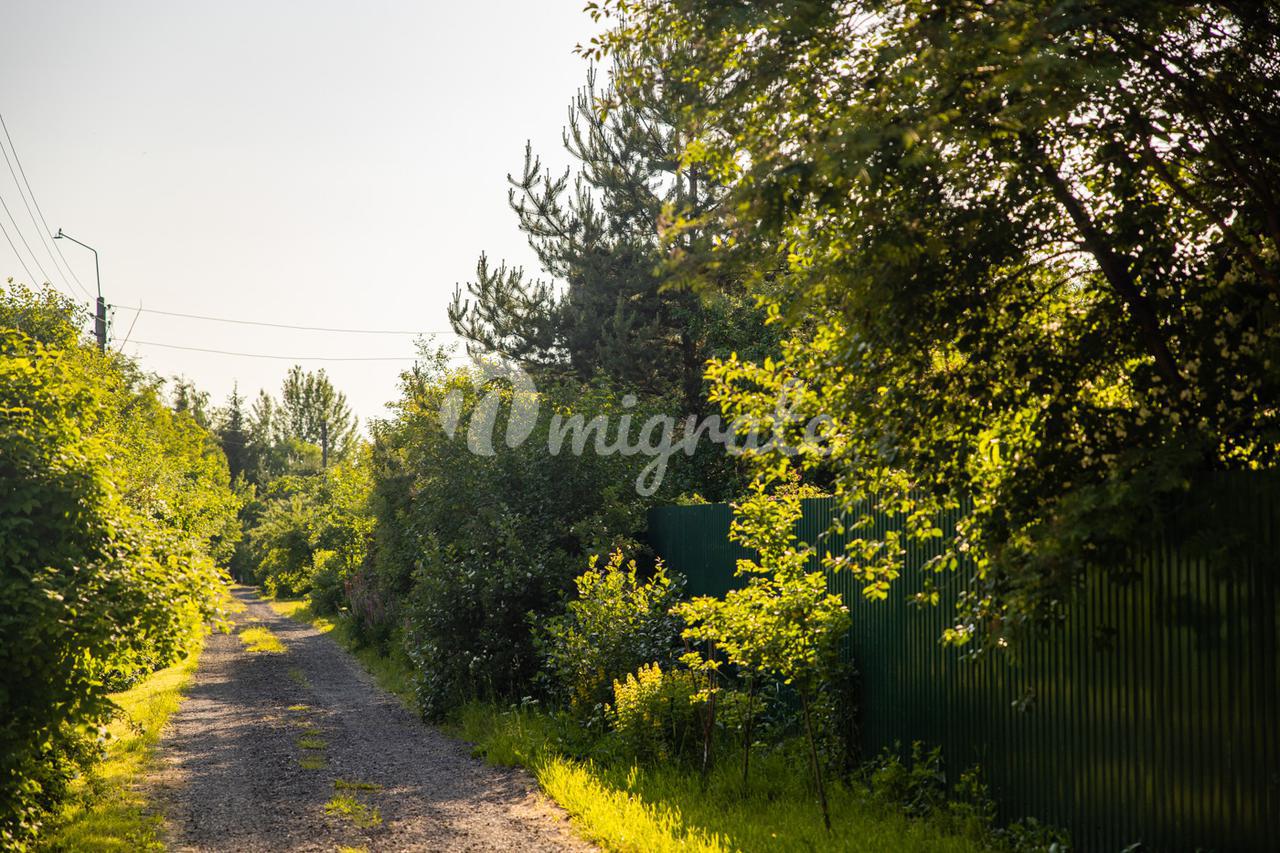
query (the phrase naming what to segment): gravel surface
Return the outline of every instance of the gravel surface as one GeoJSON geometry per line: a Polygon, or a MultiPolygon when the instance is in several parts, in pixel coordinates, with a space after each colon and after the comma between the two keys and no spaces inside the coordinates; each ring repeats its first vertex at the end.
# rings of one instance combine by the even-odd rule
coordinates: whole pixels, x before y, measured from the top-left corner
{"type": "Polygon", "coordinates": [[[468,746],[419,721],[394,697],[377,687],[361,666],[332,640],[311,627],[278,615],[246,588],[234,593],[248,608],[236,617],[237,631],[260,624],[270,630],[287,646],[284,653],[248,652],[237,635],[215,634],[208,639],[189,696],[174,716],[163,740],[156,790],[167,819],[169,848],[184,851],[334,851],[346,845],[376,851],[421,850],[592,850],[571,834],[565,815],[537,791],[536,783],[522,771],[490,766],[471,756],[468,746]],[[355,818],[325,808],[339,794],[359,802],[355,818]],[[324,763],[321,769],[305,769],[301,761],[324,763]],[[374,808],[381,821],[370,825],[374,808]]]}

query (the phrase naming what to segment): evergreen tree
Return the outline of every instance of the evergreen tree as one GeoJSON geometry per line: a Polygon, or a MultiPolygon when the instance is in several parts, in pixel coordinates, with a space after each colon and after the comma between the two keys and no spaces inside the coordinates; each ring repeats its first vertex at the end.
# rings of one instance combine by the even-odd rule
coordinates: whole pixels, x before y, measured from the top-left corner
{"type": "Polygon", "coordinates": [[[173,386],[170,396],[172,407],[176,412],[190,414],[197,423],[206,428],[211,427],[211,419],[209,411],[210,394],[198,388],[193,381],[184,376],[179,375],[172,378],[173,386]]]}
{"type": "MultiPolygon", "coordinates": [[[[751,346],[762,338],[759,316],[746,300],[710,293],[703,299],[689,291],[667,286],[660,231],[666,222],[702,217],[720,194],[700,173],[682,166],[677,153],[682,149],[665,100],[643,93],[618,101],[611,90],[597,92],[594,71],[570,107],[563,145],[577,163],[577,173],[552,174],[527,145],[521,177],[510,177],[509,201],[547,279],[529,277],[523,270],[480,256],[475,280],[457,292],[449,311],[451,324],[473,353],[497,353],[542,374],[570,375],[585,381],[601,374],[648,393],[677,395],[692,412],[703,408],[702,376],[705,359],[714,352],[751,346]]],[[[698,239],[696,229],[688,232],[686,248],[698,239]]]]}
{"type": "Polygon", "coordinates": [[[252,460],[249,442],[249,426],[244,409],[244,398],[239,393],[237,384],[227,399],[227,404],[220,414],[217,432],[222,449],[227,458],[232,480],[234,481],[252,468],[252,460]]]}

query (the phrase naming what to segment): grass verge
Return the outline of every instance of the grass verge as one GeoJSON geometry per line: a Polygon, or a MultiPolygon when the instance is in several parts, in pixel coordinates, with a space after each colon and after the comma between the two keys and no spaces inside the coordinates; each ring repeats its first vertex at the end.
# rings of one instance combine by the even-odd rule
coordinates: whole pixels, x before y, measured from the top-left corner
{"type": "Polygon", "coordinates": [[[490,705],[473,704],[462,709],[456,730],[493,763],[524,766],[533,773],[545,791],[570,813],[582,836],[611,850],[624,851],[814,851],[939,851],[963,853],[990,849],[981,841],[926,820],[912,819],[874,802],[861,790],[834,784],[829,792],[833,829],[827,834],[802,766],[797,770],[794,756],[779,752],[754,759],[751,786],[744,792],[737,761],[722,760],[705,781],[695,772],[681,767],[641,767],[622,760],[614,763],[587,761],[567,756],[558,747],[557,720],[534,710],[503,711],[490,705]]]}
{"type": "Polygon", "coordinates": [[[129,690],[111,695],[121,710],[108,728],[110,736],[104,759],[87,770],[75,784],[72,793],[55,818],[37,849],[55,851],[159,851],[165,849],[160,839],[163,818],[148,811],[145,797],[137,784],[150,766],[162,729],[173,712],[177,709],[197,667],[199,648],[183,661],[155,673],[129,690]]]}
{"type": "MultiPolygon", "coordinates": [[[[723,760],[704,783],[698,773],[676,767],[648,768],[622,762],[614,764],[580,760],[558,750],[557,722],[546,714],[530,710],[507,711],[478,702],[462,709],[453,732],[477,745],[475,750],[493,763],[525,767],[531,771],[545,792],[570,813],[581,836],[607,849],[629,853],[753,851],[937,851],[941,853],[970,853],[990,849],[981,842],[925,820],[915,820],[871,802],[862,791],[836,785],[830,793],[834,831],[826,833],[802,763],[798,771],[794,755],[778,754],[753,758],[752,786],[744,795],[736,760],[723,760]]],[[[357,647],[344,623],[313,614],[305,600],[270,601],[274,611],[332,634],[339,644],[355,655],[381,686],[413,708],[412,670],[408,661],[378,654],[376,650],[357,647]]]]}

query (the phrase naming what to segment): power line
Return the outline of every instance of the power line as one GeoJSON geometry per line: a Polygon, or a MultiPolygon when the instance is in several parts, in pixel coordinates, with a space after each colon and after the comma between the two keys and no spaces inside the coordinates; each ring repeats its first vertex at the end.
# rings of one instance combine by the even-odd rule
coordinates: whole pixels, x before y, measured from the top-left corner
{"type": "Polygon", "coordinates": [[[181,350],[232,356],[290,361],[366,362],[384,361],[417,361],[416,357],[337,357],[315,356],[292,356],[238,352],[178,345],[138,340],[134,340],[130,342],[135,344],[181,350]]]}
{"type": "MultiPolygon", "coordinates": [[[[141,311],[141,304],[139,304],[138,308],[135,312],[134,317],[125,336],[124,341],[117,350],[117,352],[123,352],[124,347],[128,344],[134,328],[141,311]]],[[[114,325],[114,306],[112,312],[112,319],[114,325]]]]}
{"type": "Polygon", "coordinates": [[[26,272],[28,277],[28,281],[34,284],[35,277],[18,251],[13,241],[8,232],[4,227],[2,222],[0,222],[0,233],[3,233],[6,239],[22,267],[26,272]]]}
{"type": "Polygon", "coordinates": [[[14,168],[14,163],[17,159],[17,154],[7,130],[7,125],[3,125],[3,119],[0,115],[0,123],[9,142],[9,148],[13,150],[13,160],[10,159],[9,154],[4,145],[0,143],[0,151],[3,155],[11,175],[18,189],[25,208],[35,228],[42,244],[47,254],[54,263],[55,269],[66,286],[70,288],[71,284],[62,268],[58,266],[57,259],[50,246],[50,242],[32,210],[32,205],[35,201],[28,182],[27,193],[23,193],[23,187],[14,168]],[[31,202],[28,201],[28,194],[31,194],[31,202]]]}
{"type": "MultiPolygon", "coordinates": [[[[33,285],[52,283],[52,279],[41,264],[38,257],[31,249],[22,230],[3,199],[3,195],[0,195],[0,206],[8,216],[16,231],[20,240],[25,247],[43,276],[42,280],[29,282],[33,285]]],[[[23,267],[31,277],[31,272],[23,261],[23,267]]],[[[12,239],[9,244],[13,247],[12,239]]],[[[14,252],[17,253],[16,246],[14,252]]]]}
{"type": "Polygon", "coordinates": [[[166,316],[243,325],[259,326],[284,329],[336,333],[399,335],[411,336],[436,334],[455,335],[453,331],[431,332],[399,330],[357,329],[350,328],[320,327],[286,324],[273,322],[228,318],[152,309],[140,308],[141,312],[166,316]]]}
{"type": "MultiPolygon", "coordinates": [[[[52,235],[52,230],[48,225],[47,221],[40,207],[26,175],[19,156],[8,130],[2,114],[0,114],[0,129],[3,129],[4,135],[13,154],[13,158],[16,163],[23,182],[31,199],[32,204],[34,205],[39,216],[40,221],[44,227],[44,235],[52,235]]],[[[66,260],[59,246],[54,241],[53,248],[74,281],[75,285],[86,298],[92,299],[92,296],[79,280],[72,267],[66,260]]],[[[61,269],[59,274],[62,275],[61,269]]],[[[55,259],[55,267],[57,266],[55,259]]],[[[29,214],[31,209],[28,209],[29,214]]],[[[45,247],[48,248],[48,243],[45,247]]],[[[10,168],[12,173],[12,166],[10,168]]],[[[65,282],[65,275],[63,277],[65,282]]]]}

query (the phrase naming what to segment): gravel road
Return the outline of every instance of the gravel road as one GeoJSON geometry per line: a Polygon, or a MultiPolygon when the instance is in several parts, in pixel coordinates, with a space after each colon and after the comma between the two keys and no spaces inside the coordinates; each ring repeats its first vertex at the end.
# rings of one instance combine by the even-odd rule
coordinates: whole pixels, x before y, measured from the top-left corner
{"type": "Polygon", "coordinates": [[[287,648],[282,653],[248,652],[237,635],[215,634],[208,639],[189,696],[172,719],[162,743],[160,769],[153,781],[166,818],[169,849],[184,851],[334,851],[346,846],[374,851],[591,850],[571,834],[565,815],[536,790],[536,785],[524,772],[490,766],[471,756],[468,746],[419,721],[394,697],[377,687],[361,666],[332,640],[311,627],[276,614],[250,590],[240,588],[234,594],[248,609],[235,617],[238,631],[258,624],[271,630],[287,648]]]}

